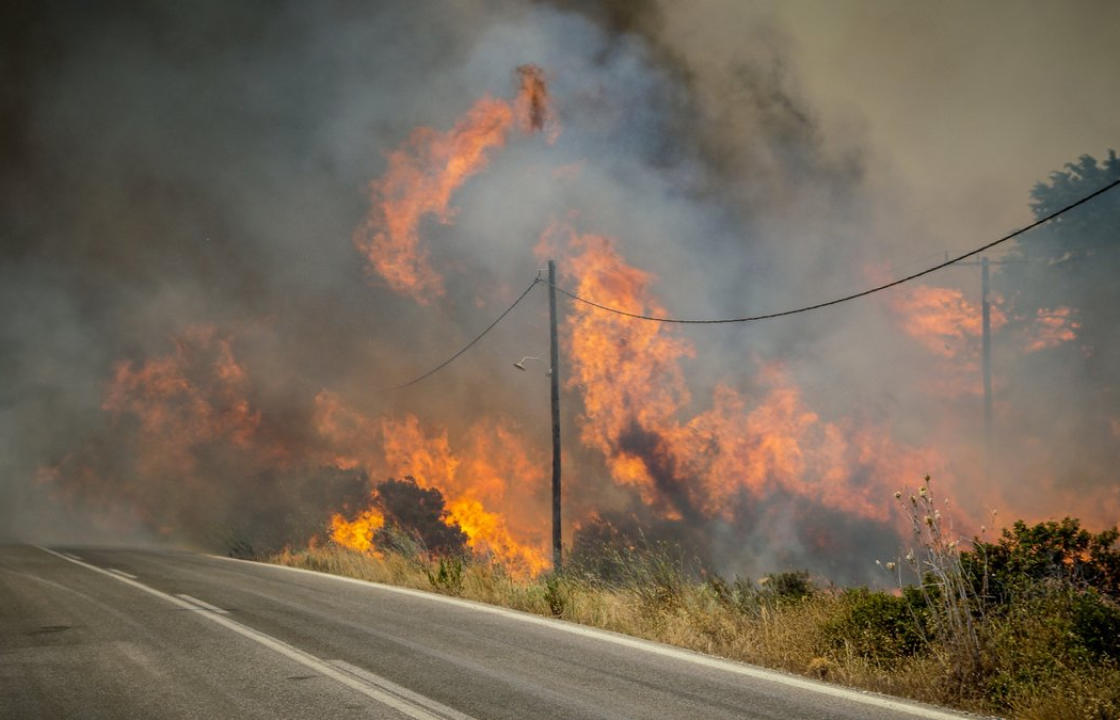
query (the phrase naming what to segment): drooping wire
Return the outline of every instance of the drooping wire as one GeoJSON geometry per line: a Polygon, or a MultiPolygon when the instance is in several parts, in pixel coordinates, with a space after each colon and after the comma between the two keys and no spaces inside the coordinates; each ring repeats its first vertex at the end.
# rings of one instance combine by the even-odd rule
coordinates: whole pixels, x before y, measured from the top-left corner
{"type": "Polygon", "coordinates": [[[523,300],[538,283],[545,282],[538,276],[529,285],[500,315],[476,336],[448,358],[428,371],[404,383],[381,389],[386,391],[402,389],[418,383],[433,375],[449,365],[478,342],[495,327],[523,300]]]}
{"type": "Polygon", "coordinates": [[[601,310],[636,319],[666,323],[689,324],[709,324],[742,323],[777,318],[816,310],[850,301],[894,287],[940,270],[999,245],[1042,225],[1120,185],[1120,178],[1089,194],[1051,213],[1026,226],[970,251],[920,271],[878,286],[827,301],[781,311],[744,317],[711,319],[685,319],[654,316],[630,312],[598,303],[580,296],[558,285],[552,286],[559,292],[576,301],[601,310]]]}

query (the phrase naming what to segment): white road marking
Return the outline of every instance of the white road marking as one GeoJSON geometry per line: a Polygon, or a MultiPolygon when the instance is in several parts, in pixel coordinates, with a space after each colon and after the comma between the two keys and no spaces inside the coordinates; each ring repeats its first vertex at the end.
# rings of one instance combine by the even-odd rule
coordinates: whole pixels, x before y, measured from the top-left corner
{"type": "Polygon", "coordinates": [[[981,716],[929,706],[866,691],[855,690],[699,653],[570,622],[444,595],[299,568],[214,555],[208,555],[213,558],[233,562],[250,563],[259,567],[271,567],[359,585],[435,602],[473,610],[646,652],[732,673],[866,705],[898,712],[929,720],[959,720],[981,716]]]}
{"type": "Polygon", "coordinates": [[[71,560],[82,561],[80,557],[71,553],[58,553],[71,560]]]}
{"type": "Polygon", "coordinates": [[[439,717],[448,720],[474,720],[472,717],[410,690],[374,673],[339,659],[326,661],[336,667],[388,692],[416,705],[422,706],[433,712],[439,717]]]}
{"type": "Polygon", "coordinates": [[[109,571],[120,576],[133,580],[138,579],[136,575],[120,570],[116,568],[108,568],[109,571]]]}
{"type": "Polygon", "coordinates": [[[206,610],[224,615],[228,615],[228,611],[213,605],[209,603],[184,593],[178,593],[177,597],[192,603],[206,610]]]}
{"type": "MultiPolygon", "coordinates": [[[[423,704],[389,692],[367,678],[356,674],[351,670],[343,670],[281,640],[237,622],[226,616],[166,593],[134,580],[42,546],[35,546],[43,551],[114,579],[167,601],[181,608],[189,610],[211,621],[357,691],[378,702],[389,707],[414,720],[474,720],[468,716],[456,712],[452,715],[435,714],[430,707],[444,707],[435,701],[425,698],[423,704]]],[[[409,691],[410,696],[423,697],[409,691]]],[[[378,677],[369,672],[368,677],[378,677]]]]}

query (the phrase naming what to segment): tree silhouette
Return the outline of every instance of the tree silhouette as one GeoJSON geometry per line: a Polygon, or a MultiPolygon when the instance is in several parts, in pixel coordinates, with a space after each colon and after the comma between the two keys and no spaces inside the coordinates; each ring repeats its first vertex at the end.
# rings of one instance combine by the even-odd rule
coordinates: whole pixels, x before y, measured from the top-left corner
{"type": "MultiPolygon", "coordinates": [[[[1001,266],[997,278],[998,286],[1005,294],[1015,314],[1023,321],[1036,320],[1039,312],[1061,307],[1071,307],[1078,325],[1077,342],[1072,345],[1086,361],[1087,368],[1096,371],[1115,368],[1120,342],[1117,331],[1120,300],[1120,191],[1111,191],[1058,218],[1023,238],[1012,250],[1009,259],[1017,261],[1001,266]]],[[[1036,217],[1042,217],[1119,178],[1120,162],[1115,151],[1102,163],[1087,155],[1051,174],[1048,182],[1038,182],[1031,191],[1031,207],[1036,217]]],[[[1114,373],[1108,371],[1097,379],[1108,380],[1114,373]]]]}
{"type": "MultiPolygon", "coordinates": [[[[1063,415],[1063,426],[1074,433],[1081,447],[1113,446],[1120,422],[1120,335],[1120,190],[1112,190],[1073,210],[1020,239],[994,277],[992,286],[1004,296],[1009,323],[1007,330],[1020,336],[1016,351],[1001,366],[1013,385],[1030,390],[1013,393],[1015,405],[1032,404],[1033,423],[1042,431],[1058,412],[1063,415]],[[1065,341],[1040,342],[1038,338],[1048,323],[1065,326],[1065,341]]],[[[1040,218],[1120,178],[1120,159],[1111,151],[1102,163],[1087,154],[1050,175],[1048,181],[1037,183],[1031,191],[1031,209],[1040,218]]]]}

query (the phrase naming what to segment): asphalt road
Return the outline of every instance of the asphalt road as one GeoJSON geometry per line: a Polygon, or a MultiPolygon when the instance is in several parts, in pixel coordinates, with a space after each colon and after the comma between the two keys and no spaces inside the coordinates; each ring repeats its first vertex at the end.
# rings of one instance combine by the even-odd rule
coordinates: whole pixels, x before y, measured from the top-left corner
{"type": "Polygon", "coordinates": [[[457,720],[499,718],[751,718],[776,720],[946,718],[965,717],[938,709],[862,693],[566,623],[434,595],[273,566],[174,551],[8,546],[0,546],[0,718],[401,718],[457,720]]]}

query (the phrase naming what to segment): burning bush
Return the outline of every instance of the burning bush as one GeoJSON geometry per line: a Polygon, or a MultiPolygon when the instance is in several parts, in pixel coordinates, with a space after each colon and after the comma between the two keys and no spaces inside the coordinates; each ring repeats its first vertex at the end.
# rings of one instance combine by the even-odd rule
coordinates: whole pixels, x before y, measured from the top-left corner
{"type": "Polygon", "coordinates": [[[467,537],[458,525],[449,518],[442,493],[436,488],[421,488],[412,476],[407,476],[402,480],[390,479],[378,485],[375,491],[379,507],[384,513],[385,525],[376,531],[373,538],[374,543],[380,546],[394,547],[393,530],[398,530],[418,540],[429,554],[441,556],[460,556],[465,553],[467,537]]]}

